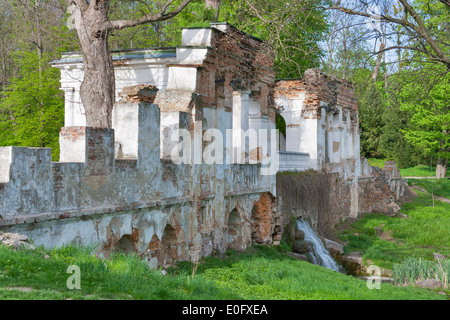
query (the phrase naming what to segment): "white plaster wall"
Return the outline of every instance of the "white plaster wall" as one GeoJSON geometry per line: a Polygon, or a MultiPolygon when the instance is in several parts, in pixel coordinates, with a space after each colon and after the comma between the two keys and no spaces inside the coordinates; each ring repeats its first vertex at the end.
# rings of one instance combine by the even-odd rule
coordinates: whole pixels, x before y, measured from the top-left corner
{"type": "Polygon", "coordinates": [[[75,139],[70,138],[72,137],[66,138],[62,137],[60,133],[59,143],[60,145],[60,157],[59,162],[71,162],[84,163],[86,160],[86,137],[80,135],[75,139]]]}
{"type": "Polygon", "coordinates": [[[12,148],[10,147],[0,147],[0,183],[5,183],[9,182],[10,178],[10,167],[12,159],[12,148]]]}
{"type": "Polygon", "coordinates": [[[249,123],[249,92],[239,92],[235,91],[233,94],[232,105],[232,110],[233,118],[232,122],[233,136],[233,157],[234,163],[245,163],[245,154],[249,155],[248,154],[249,150],[249,145],[244,134],[248,133],[249,123]]]}
{"type": "Polygon", "coordinates": [[[280,159],[279,172],[290,171],[304,171],[310,169],[310,159],[309,155],[305,153],[291,152],[286,152],[280,151],[279,154],[280,159]]]}
{"type": "Polygon", "coordinates": [[[207,48],[201,49],[203,48],[194,48],[186,47],[188,48],[181,47],[177,49],[177,58],[176,62],[179,64],[202,64],[203,61],[206,57],[208,50],[207,48]]]}
{"type": "MultiPolygon", "coordinates": [[[[320,135],[320,125],[318,119],[303,119],[301,123],[300,143],[300,147],[298,152],[308,153],[310,156],[310,161],[311,167],[315,170],[319,170],[318,155],[318,149],[320,146],[319,133],[320,135]]],[[[292,150],[287,149],[288,152],[292,150]]]]}
{"type": "MultiPolygon", "coordinates": [[[[319,152],[323,146],[324,140],[320,125],[320,119],[315,119],[316,117],[312,114],[303,114],[304,104],[306,92],[300,92],[296,96],[288,98],[278,98],[276,101],[277,106],[282,110],[280,114],[285,120],[287,128],[286,129],[286,151],[309,154],[309,166],[315,170],[319,169],[319,157],[322,156],[319,152]]],[[[283,156],[279,161],[284,161],[283,156]]]]}
{"type": "MultiPolygon", "coordinates": [[[[127,60],[121,65],[115,65],[116,89],[116,101],[119,97],[119,94],[124,87],[142,84],[154,85],[163,91],[167,88],[169,76],[167,64],[175,63],[175,57],[159,58],[133,59],[127,60]]],[[[61,88],[65,93],[65,126],[86,126],[85,112],[80,97],[80,87],[84,77],[83,66],[82,62],[78,61],[55,63],[53,66],[61,69],[61,88]]]]}
{"type": "Polygon", "coordinates": [[[180,128],[180,112],[176,111],[168,111],[166,112],[161,112],[161,124],[160,128],[161,146],[161,155],[160,155],[162,159],[171,159],[172,157],[171,155],[172,151],[179,142],[178,140],[172,140],[173,136],[177,134],[177,133],[180,128]]]}
{"type": "Polygon", "coordinates": [[[172,90],[193,92],[196,90],[197,74],[197,68],[193,67],[179,67],[175,66],[173,67],[169,67],[168,72],[168,79],[167,90],[172,90]]]}
{"type": "Polygon", "coordinates": [[[127,159],[137,159],[138,155],[138,140],[139,118],[138,120],[139,110],[138,105],[131,103],[119,103],[114,105],[112,119],[112,125],[115,134],[116,152],[116,156],[119,147],[121,150],[122,158],[127,159]]]}
{"type": "Polygon", "coordinates": [[[212,31],[211,29],[183,29],[182,32],[182,45],[185,46],[209,46],[211,45],[211,41],[212,31]]]}
{"type": "MultiPolygon", "coordinates": [[[[267,124],[266,126],[267,119],[268,121],[267,116],[262,116],[260,103],[252,98],[250,98],[249,101],[249,112],[248,117],[249,123],[248,128],[257,132],[259,132],[259,130],[263,128],[267,131],[267,124]]],[[[262,144],[258,143],[258,147],[262,144]]]]}
{"type": "Polygon", "coordinates": [[[219,108],[216,110],[217,118],[217,126],[216,128],[220,130],[224,138],[224,162],[227,166],[233,163],[233,157],[232,159],[233,151],[233,136],[232,131],[233,133],[232,127],[229,125],[233,123],[233,115],[231,111],[227,111],[225,108],[219,108]]]}
{"type": "Polygon", "coordinates": [[[322,170],[325,164],[326,154],[326,136],[327,132],[326,127],[326,117],[325,104],[321,103],[322,108],[320,109],[321,115],[320,119],[317,119],[317,126],[316,131],[317,129],[317,150],[316,159],[311,161],[314,161],[317,170],[322,170]]]}
{"type": "Polygon", "coordinates": [[[147,84],[154,85],[161,90],[166,90],[168,79],[168,68],[166,67],[167,61],[162,61],[158,63],[157,59],[145,59],[143,60],[135,61],[127,65],[115,67],[116,87],[116,101],[118,98],[118,94],[122,91],[124,87],[129,86],[143,84],[147,84]]]}

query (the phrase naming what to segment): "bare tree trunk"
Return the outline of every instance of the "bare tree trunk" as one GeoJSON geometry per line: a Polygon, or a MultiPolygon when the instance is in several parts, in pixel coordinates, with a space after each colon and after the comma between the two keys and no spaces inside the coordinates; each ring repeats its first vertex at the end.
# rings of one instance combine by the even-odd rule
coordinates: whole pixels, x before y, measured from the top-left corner
{"type": "MultiPolygon", "coordinates": [[[[386,62],[386,52],[384,51],[383,52],[383,63],[385,67],[384,77],[385,87],[385,92],[388,93],[388,68],[386,62]]],[[[386,46],[387,41],[386,36],[386,27],[384,27],[383,30],[383,41],[386,46]]],[[[383,50],[384,50],[385,47],[384,45],[383,50]]]]}
{"type": "Polygon", "coordinates": [[[151,22],[164,21],[173,18],[178,14],[189,4],[191,0],[182,0],[175,9],[172,7],[174,0],[168,0],[159,12],[153,13],[147,13],[136,19],[122,20],[108,20],[108,12],[111,0],[68,0],[68,4],[72,7],[73,15],[83,57],[84,67],[84,78],[80,88],[80,94],[83,105],[85,109],[86,121],[86,125],[90,127],[105,128],[112,128],[112,111],[115,100],[115,82],[114,69],[112,57],[108,47],[108,41],[109,31],[114,30],[119,30],[136,26],[151,22]]]}
{"type": "MultiPolygon", "coordinates": [[[[2,76],[0,80],[1,80],[2,90],[2,95],[6,90],[7,81],[7,77],[6,72],[7,72],[6,63],[6,55],[2,49],[1,54],[2,52],[2,58],[1,56],[2,62],[2,76]]],[[[0,97],[1,99],[1,95],[0,97]]]]}
{"type": "Polygon", "coordinates": [[[376,82],[379,71],[380,65],[381,67],[381,60],[383,56],[383,52],[385,45],[383,42],[381,42],[379,52],[377,56],[377,58],[375,68],[372,77],[373,82],[376,82]]]}
{"type": "Polygon", "coordinates": [[[436,169],[436,178],[438,179],[445,178],[447,170],[448,164],[448,160],[444,159],[438,159],[436,169]]]}
{"type": "Polygon", "coordinates": [[[108,32],[104,27],[107,13],[102,10],[90,10],[85,12],[80,26],[77,30],[84,62],[84,79],[80,88],[80,94],[85,111],[86,117],[86,125],[91,127],[112,128],[112,110],[115,99],[115,82],[114,69],[111,55],[108,46],[108,32]]]}
{"type": "Polygon", "coordinates": [[[215,20],[217,23],[219,15],[220,11],[220,6],[221,0],[205,0],[205,4],[206,8],[210,8],[214,9],[216,14],[215,15],[215,20]]]}

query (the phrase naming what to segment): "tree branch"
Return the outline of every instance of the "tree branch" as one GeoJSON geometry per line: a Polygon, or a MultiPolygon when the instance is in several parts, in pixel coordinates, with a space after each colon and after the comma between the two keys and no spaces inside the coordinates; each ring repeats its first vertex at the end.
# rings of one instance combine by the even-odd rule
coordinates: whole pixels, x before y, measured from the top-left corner
{"type": "MultiPolygon", "coordinates": [[[[424,40],[429,45],[436,56],[432,55],[426,51],[421,51],[425,53],[433,60],[442,62],[450,70],[450,58],[446,55],[433,38],[415,10],[406,0],[399,0],[406,12],[412,16],[416,24],[414,24],[407,20],[407,15],[402,19],[395,18],[387,14],[377,16],[381,21],[394,23],[413,30],[417,34],[416,38],[421,42],[420,40],[424,40]]],[[[347,14],[361,16],[369,18],[374,18],[371,14],[343,7],[340,6],[340,1],[331,1],[332,6],[326,9],[331,9],[338,10],[347,14]]],[[[447,1],[449,0],[442,0],[447,1]]]]}
{"type": "Polygon", "coordinates": [[[137,19],[108,21],[109,25],[107,28],[109,30],[118,30],[126,28],[140,25],[151,22],[164,21],[172,18],[179,14],[192,0],[183,0],[181,4],[175,9],[169,12],[166,12],[170,6],[176,0],[170,0],[165,4],[160,12],[156,13],[149,13],[144,15],[137,19]]]}
{"type": "Polygon", "coordinates": [[[440,2],[450,7],[450,0],[439,0],[440,2]]]}
{"type": "Polygon", "coordinates": [[[418,15],[412,6],[408,4],[409,3],[405,0],[398,0],[401,2],[405,9],[407,11],[412,15],[413,19],[417,22],[418,26],[418,32],[430,46],[436,54],[438,58],[442,60],[447,66],[447,68],[450,68],[450,58],[446,56],[444,52],[442,50],[437,44],[433,38],[432,38],[423,22],[418,15]]]}

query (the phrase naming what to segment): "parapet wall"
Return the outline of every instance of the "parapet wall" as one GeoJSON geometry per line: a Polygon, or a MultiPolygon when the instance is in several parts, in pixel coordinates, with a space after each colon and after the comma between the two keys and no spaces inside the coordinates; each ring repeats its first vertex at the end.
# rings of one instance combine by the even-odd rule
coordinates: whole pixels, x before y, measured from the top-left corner
{"type": "Polygon", "coordinates": [[[115,159],[114,130],[83,127],[66,127],[61,130],[62,143],[71,143],[84,150],[83,161],[78,154],[73,162],[51,162],[51,150],[13,147],[0,148],[3,181],[0,193],[1,213],[0,228],[28,234],[38,245],[55,246],[69,243],[85,245],[95,243],[101,243],[100,250],[106,255],[127,243],[127,247],[148,255],[149,263],[160,264],[170,264],[171,259],[190,259],[194,251],[201,255],[210,254],[214,251],[222,252],[228,248],[244,248],[253,241],[272,242],[275,226],[272,218],[264,222],[265,234],[258,238],[252,222],[262,214],[267,218],[273,215],[270,176],[259,175],[259,166],[243,164],[205,165],[175,165],[172,161],[160,159],[159,121],[160,113],[157,104],[140,103],[135,106],[138,110],[138,154],[136,159],[115,159]],[[169,259],[163,249],[170,245],[161,242],[168,237],[167,232],[173,237],[170,247],[179,253],[169,259]],[[254,209],[262,197],[264,204],[254,209]],[[234,215],[230,226],[230,213],[234,215]],[[147,253],[150,242],[152,249],[147,253]]]}
{"type": "Polygon", "coordinates": [[[360,214],[377,212],[392,215],[396,214],[400,209],[399,205],[396,203],[406,195],[407,185],[401,176],[399,170],[394,161],[386,161],[383,169],[369,165],[366,158],[361,160],[362,166],[362,174],[359,180],[360,185],[359,192],[360,214]]]}

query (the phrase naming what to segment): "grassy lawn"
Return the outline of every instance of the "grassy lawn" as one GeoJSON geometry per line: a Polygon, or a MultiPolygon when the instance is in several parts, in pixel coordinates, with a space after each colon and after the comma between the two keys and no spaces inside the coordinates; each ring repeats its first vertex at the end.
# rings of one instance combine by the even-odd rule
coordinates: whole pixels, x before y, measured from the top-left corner
{"type": "MultiPolygon", "coordinates": [[[[400,169],[400,172],[403,177],[435,177],[436,173],[436,168],[425,165],[418,165],[414,167],[400,169]]],[[[369,158],[368,161],[369,165],[378,167],[384,169],[384,166],[386,159],[381,159],[369,158]]],[[[450,170],[446,173],[446,177],[450,177],[450,170]]]]}
{"type": "Polygon", "coordinates": [[[402,205],[401,212],[407,216],[406,218],[392,217],[380,214],[369,214],[354,222],[352,228],[341,233],[341,239],[348,243],[343,250],[347,253],[356,251],[363,253],[363,259],[368,260],[381,267],[392,269],[395,264],[401,263],[411,257],[419,258],[427,260],[433,260],[433,253],[439,253],[449,257],[450,253],[450,204],[435,200],[434,208],[430,195],[420,192],[414,202],[402,205]]]}
{"type": "Polygon", "coordinates": [[[291,258],[284,254],[282,247],[254,247],[242,253],[229,252],[227,256],[221,259],[212,257],[204,259],[199,265],[194,276],[192,276],[192,263],[183,262],[163,276],[158,270],[150,270],[144,262],[135,256],[117,255],[108,260],[97,259],[88,249],[70,247],[51,250],[39,248],[34,251],[14,251],[0,245],[0,299],[150,299],[167,300],[189,299],[212,300],[228,299],[232,300],[247,299],[393,299],[446,299],[445,295],[422,289],[410,287],[399,287],[383,283],[380,290],[368,290],[365,281],[335,272],[328,269],[291,258]],[[69,276],[66,272],[68,265],[78,265],[81,271],[81,290],[70,290],[65,286],[69,276]],[[17,290],[21,287],[28,290],[17,290]]]}
{"type": "Polygon", "coordinates": [[[408,184],[412,186],[418,186],[425,189],[428,193],[432,193],[435,195],[446,198],[450,199],[450,179],[438,179],[440,180],[432,179],[408,179],[408,184]]]}
{"type": "MultiPolygon", "coordinates": [[[[403,177],[435,177],[436,175],[436,169],[437,168],[424,165],[417,165],[417,166],[409,168],[400,169],[400,172],[403,177]]],[[[446,172],[446,177],[450,177],[450,172],[446,172]]]]}

